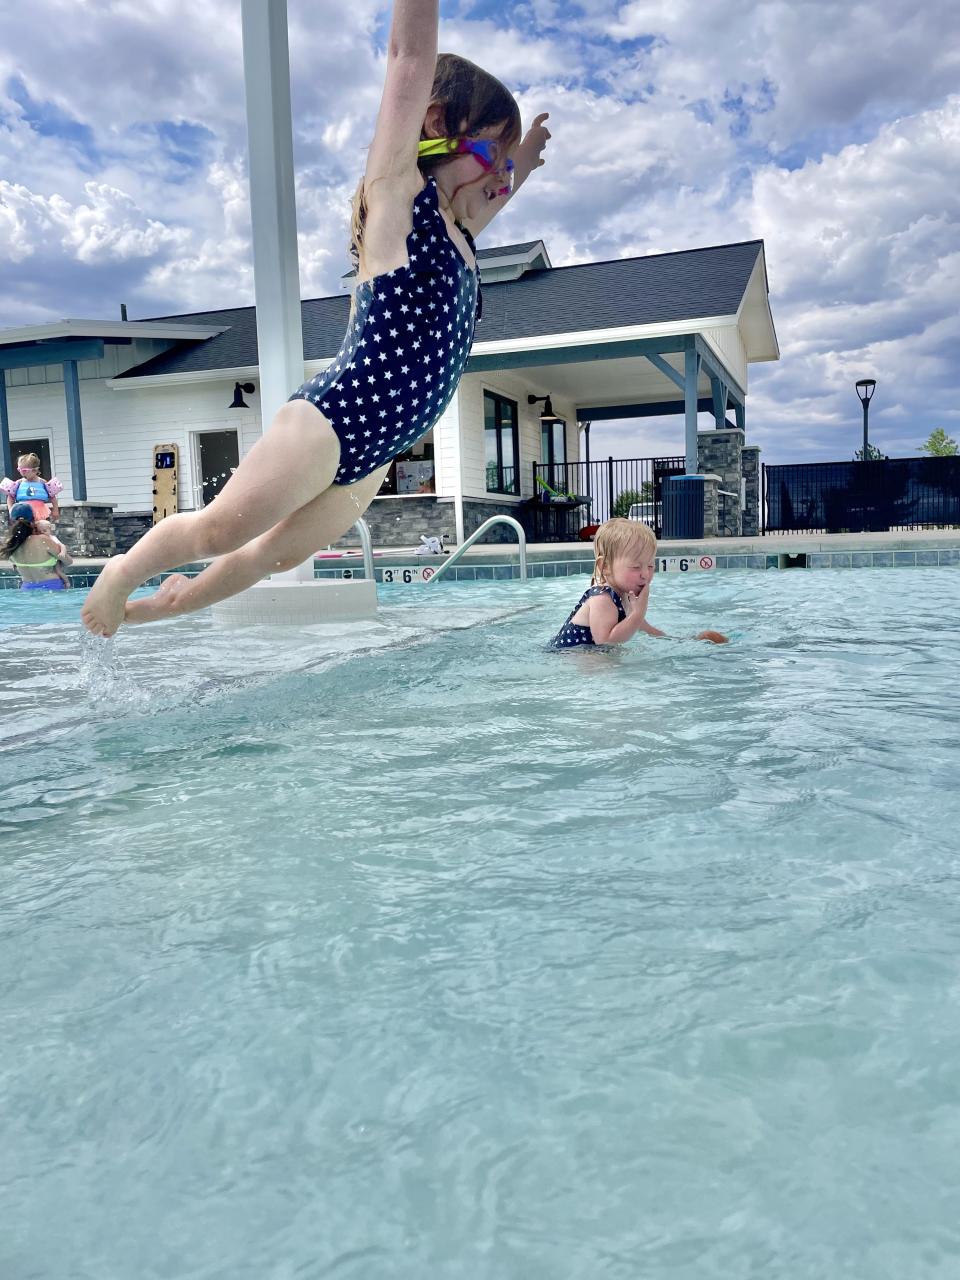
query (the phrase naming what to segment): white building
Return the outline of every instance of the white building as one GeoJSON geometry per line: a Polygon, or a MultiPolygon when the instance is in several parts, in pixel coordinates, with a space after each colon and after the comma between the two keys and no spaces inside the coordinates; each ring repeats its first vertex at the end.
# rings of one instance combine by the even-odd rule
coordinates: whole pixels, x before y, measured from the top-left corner
{"type": "MultiPolygon", "coordinates": [[[[576,508],[575,523],[595,522],[609,515],[611,490],[625,488],[624,479],[599,474],[606,462],[586,466],[591,421],[683,413],[675,452],[697,471],[697,414],[709,414],[717,428],[744,431],[749,364],[779,358],[769,301],[762,240],[554,269],[542,241],[479,251],[484,309],[470,361],[456,397],[434,429],[396,463],[367,517],[380,544],[416,543],[416,534],[444,532],[459,541],[495,510],[518,515],[530,524],[538,474],[558,490],[592,497],[591,508],[576,508]],[[547,395],[554,415],[542,421],[547,395]]],[[[0,443],[9,475],[18,452],[38,452],[44,475],[57,474],[66,486],[60,503],[111,504],[122,543],[152,518],[154,451],[160,444],[179,447],[179,508],[192,509],[210,501],[260,433],[255,308],[242,308],[130,321],[71,321],[0,331],[0,443]]],[[[303,301],[304,377],[314,376],[332,361],[346,327],[350,299],[345,295],[303,301]]]]}

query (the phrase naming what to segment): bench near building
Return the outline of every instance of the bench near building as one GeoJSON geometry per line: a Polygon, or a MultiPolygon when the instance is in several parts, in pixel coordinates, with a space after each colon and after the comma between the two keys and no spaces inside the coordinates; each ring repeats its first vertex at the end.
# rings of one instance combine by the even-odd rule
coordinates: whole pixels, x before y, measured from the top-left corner
{"type": "MultiPolygon", "coordinates": [[[[538,497],[534,470],[556,472],[588,459],[590,422],[677,414],[677,450],[688,474],[705,473],[705,534],[752,535],[759,527],[758,450],[745,445],[748,365],[780,356],[769,304],[763,241],[757,240],[687,251],[554,268],[541,241],[479,251],[484,311],[466,374],[443,418],[409,453],[397,459],[366,516],[376,544],[388,547],[416,543],[422,532],[460,542],[493,513],[513,514],[527,526],[538,497]]],[[[55,473],[63,482],[61,531],[79,555],[99,556],[127,547],[152,520],[155,502],[171,503],[172,478],[156,470],[176,469],[175,509],[192,510],[214,499],[239,459],[261,434],[255,308],[246,307],[140,320],[67,321],[0,331],[0,448],[9,475],[19,452],[37,452],[45,477],[55,473]]],[[[346,294],[302,302],[305,378],[331,363],[346,328],[350,297],[346,294]]],[[[583,524],[606,517],[599,498],[578,517],[583,524]]]]}

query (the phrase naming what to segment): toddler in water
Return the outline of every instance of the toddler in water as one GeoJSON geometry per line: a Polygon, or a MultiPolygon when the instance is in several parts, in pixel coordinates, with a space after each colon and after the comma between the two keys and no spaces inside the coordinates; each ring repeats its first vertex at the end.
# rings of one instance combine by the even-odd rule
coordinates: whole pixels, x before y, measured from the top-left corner
{"type": "MultiPolygon", "coordinates": [[[[655,572],[656,541],[651,528],[640,522],[613,517],[600,526],[595,536],[595,566],[590,588],[583,595],[550,645],[558,649],[625,643],[639,631],[659,637],[666,635],[646,620],[650,586],[655,572]]],[[[728,638],[715,631],[702,631],[695,638],[725,644],[728,638]]]]}
{"type": "Polygon", "coordinates": [[[540,115],[522,140],[518,104],[496,78],[460,56],[437,53],[438,0],[396,0],[388,43],[384,89],[364,176],[354,201],[353,243],[359,270],[348,332],[332,366],[297,390],[212,503],[198,512],[173,514],[154,526],[130,551],[106,564],[80,614],[93,634],[111,636],[123,621],[141,622],[197,610],[243,590],[270,573],[291,568],[350,528],[377,493],[390,462],[435,425],[454,395],[470,353],[478,313],[479,291],[473,241],[538,165],[549,134],[540,115]],[[193,580],[174,574],[150,598],[126,603],[131,592],[151,577],[183,563],[220,556],[193,580]]]}
{"type": "Polygon", "coordinates": [[[72,559],[64,543],[54,534],[54,526],[51,520],[37,519],[34,523],[34,529],[39,535],[44,536],[48,546],[57,557],[57,563],[52,567],[53,571],[63,584],[64,589],[70,589],[71,583],[64,571],[63,565],[72,563],[72,559]]]}

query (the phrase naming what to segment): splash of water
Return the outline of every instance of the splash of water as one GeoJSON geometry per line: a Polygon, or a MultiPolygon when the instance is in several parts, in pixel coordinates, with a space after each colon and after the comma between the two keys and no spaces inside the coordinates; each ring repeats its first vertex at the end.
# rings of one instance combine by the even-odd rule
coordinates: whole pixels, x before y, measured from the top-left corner
{"type": "Polygon", "coordinates": [[[95,706],[123,707],[140,711],[147,709],[151,701],[149,695],[137,685],[130,673],[125,668],[116,648],[116,637],[97,637],[82,629],[80,636],[80,659],[78,673],[81,687],[85,690],[89,701],[95,706]]]}

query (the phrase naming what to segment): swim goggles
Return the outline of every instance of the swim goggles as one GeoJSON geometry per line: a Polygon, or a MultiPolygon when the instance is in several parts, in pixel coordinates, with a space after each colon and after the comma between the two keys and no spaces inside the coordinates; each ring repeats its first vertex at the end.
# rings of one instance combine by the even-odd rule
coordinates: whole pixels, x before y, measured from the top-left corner
{"type": "Polygon", "coordinates": [[[458,138],[434,138],[422,140],[419,144],[418,157],[424,157],[472,153],[485,172],[503,173],[507,184],[497,190],[497,196],[508,195],[512,192],[514,183],[514,162],[508,158],[501,163],[498,158],[499,143],[492,139],[476,139],[465,137],[458,138]]]}

